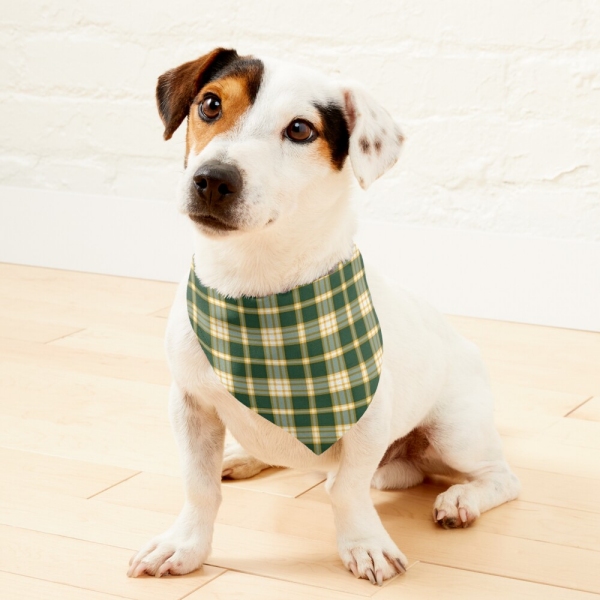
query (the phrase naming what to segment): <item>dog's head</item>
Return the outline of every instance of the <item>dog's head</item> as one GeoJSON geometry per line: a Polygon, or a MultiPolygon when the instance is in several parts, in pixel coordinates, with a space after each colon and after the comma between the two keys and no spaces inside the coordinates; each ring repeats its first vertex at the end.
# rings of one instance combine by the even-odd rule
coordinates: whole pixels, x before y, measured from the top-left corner
{"type": "Polygon", "coordinates": [[[202,233],[212,236],[238,231],[256,231],[293,217],[295,211],[313,211],[316,217],[325,209],[326,197],[340,187],[349,170],[347,158],[362,188],[366,188],[396,162],[403,140],[398,126],[373,97],[358,85],[334,82],[318,72],[278,61],[239,56],[235,51],[218,48],[206,55],[168,71],[159,78],[157,88],[158,110],[165,126],[164,138],[168,140],[188,116],[185,171],[179,207],[195,222],[202,233]]]}

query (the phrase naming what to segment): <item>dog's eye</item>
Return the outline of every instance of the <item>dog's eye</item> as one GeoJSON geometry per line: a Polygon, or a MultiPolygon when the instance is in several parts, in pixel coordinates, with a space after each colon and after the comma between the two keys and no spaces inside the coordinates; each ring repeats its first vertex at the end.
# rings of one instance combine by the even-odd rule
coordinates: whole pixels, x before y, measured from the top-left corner
{"type": "Polygon", "coordinates": [[[208,94],[202,101],[199,106],[199,116],[206,121],[215,121],[221,116],[222,110],[221,100],[215,94],[208,94]]]}
{"type": "Polygon", "coordinates": [[[312,140],[315,136],[315,130],[310,122],[300,119],[294,119],[287,127],[284,133],[287,138],[295,142],[307,142],[312,140]]]}

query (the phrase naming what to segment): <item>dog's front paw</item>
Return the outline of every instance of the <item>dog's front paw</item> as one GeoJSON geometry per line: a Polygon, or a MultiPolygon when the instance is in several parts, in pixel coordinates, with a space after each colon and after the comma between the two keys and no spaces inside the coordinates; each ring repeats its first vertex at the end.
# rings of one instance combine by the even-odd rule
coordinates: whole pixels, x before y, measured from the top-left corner
{"type": "Polygon", "coordinates": [[[252,477],[268,467],[268,465],[248,454],[241,445],[236,442],[226,444],[224,452],[222,468],[222,477],[226,477],[232,479],[246,479],[252,477]]]}
{"type": "Polygon", "coordinates": [[[373,584],[381,586],[384,581],[397,575],[405,573],[408,563],[406,557],[395,545],[391,540],[363,539],[359,540],[350,540],[338,541],[339,552],[342,560],[347,569],[353,573],[355,577],[367,579],[373,584]]]}
{"type": "Polygon", "coordinates": [[[200,534],[179,532],[175,529],[168,531],[152,540],[130,559],[130,567],[127,573],[128,577],[137,577],[143,574],[153,575],[157,577],[168,574],[173,575],[183,575],[191,572],[201,567],[210,552],[210,541],[200,534]]]}

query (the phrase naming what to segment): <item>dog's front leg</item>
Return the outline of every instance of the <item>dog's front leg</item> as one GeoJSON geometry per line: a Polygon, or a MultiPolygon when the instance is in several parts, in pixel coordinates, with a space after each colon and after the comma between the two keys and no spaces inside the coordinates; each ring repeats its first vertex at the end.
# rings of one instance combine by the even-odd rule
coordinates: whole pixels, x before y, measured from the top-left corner
{"type": "Polygon", "coordinates": [[[341,461],[338,472],[330,475],[326,484],[332,503],[336,528],[339,553],[344,564],[355,576],[368,579],[374,584],[381,585],[383,581],[406,571],[407,559],[397,547],[383,526],[370,497],[370,486],[372,477],[387,447],[386,437],[372,428],[363,429],[356,427],[346,433],[342,441],[341,461]]]}
{"type": "Polygon", "coordinates": [[[210,553],[214,524],[221,499],[220,484],[225,428],[215,412],[204,408],[172,383],[169,402],[170,416],[181,455],[185,490],[185,504],[172,527],[152,540],[132,558],[128,575],[134,578],[144,573],[159,576],[166,574],[179,575],[188,573],[200,567],[210,553]]]}

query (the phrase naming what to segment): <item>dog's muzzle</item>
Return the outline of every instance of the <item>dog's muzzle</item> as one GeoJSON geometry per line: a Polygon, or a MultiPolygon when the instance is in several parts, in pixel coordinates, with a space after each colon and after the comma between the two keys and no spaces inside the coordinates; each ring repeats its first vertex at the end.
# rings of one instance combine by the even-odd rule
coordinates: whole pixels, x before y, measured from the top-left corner
{"type": "Polygon", "coordinates": [[[239,169],[233,165],[215,161],[208,161],[198,168],[193,177],[192,186],[192,202],[190,208],[190,218],[199,223],[216,229],[229,230],[236,229],[231,223],[232,209],[239,198],[243,187],[243,180],[239,169]]]}

